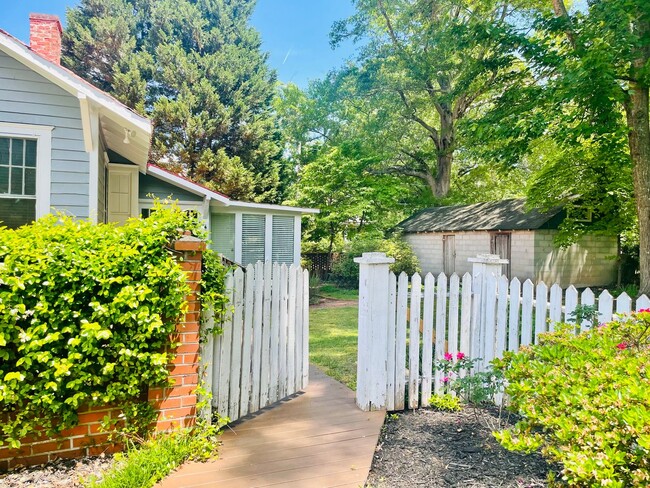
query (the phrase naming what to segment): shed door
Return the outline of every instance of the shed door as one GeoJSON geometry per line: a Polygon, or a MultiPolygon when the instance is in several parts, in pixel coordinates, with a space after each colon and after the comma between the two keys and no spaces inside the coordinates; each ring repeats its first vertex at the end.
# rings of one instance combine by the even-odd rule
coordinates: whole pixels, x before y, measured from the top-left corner
{"type": "Polygon", "coordinates": [[[491,254],[498,254],[500,258],[508,260],[508,264],[502,267],[504,273],[510,280],[511,260],[511,233],[500,233],[498,234],[493,234],[491,238],[491,254]]]}
{"type": "Polygon", "coordinates": [[[451,276],[455,271],[455,259],[456,255],[455,246],[455,235],[443,235],[443,262],[444,272],[447,276],[451,276]]]}
{"type": "Polygon", "coordinates": [[[108,213],[107,218],[108,222],[116,222],[122,225],[129,217],[134,217],[138,215],[138,168],[134,166],[114,164],[110,164],[108,175],[108,213]]]}

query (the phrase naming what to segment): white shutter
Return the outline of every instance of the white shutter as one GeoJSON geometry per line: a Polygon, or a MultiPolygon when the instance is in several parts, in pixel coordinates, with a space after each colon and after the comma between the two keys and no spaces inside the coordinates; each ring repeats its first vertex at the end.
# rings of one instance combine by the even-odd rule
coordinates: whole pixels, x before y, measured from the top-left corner
{"type": "Polygon", "coordinates": [[[108,221],[123,224],[127,219],[138,215],[138,167],[134,166],[115,164],[109,164],[108,183],[108,221]]]}
{"type": "Polygon", "coordinates": [[[211,237],[213,249],[231,261],[235,260],[235,214],[212,214],[211,219],[211,237]]]}
{"type": "Polygon", "coordinates": [[[273,225],[272,230],[272,261],[282,263],[293,264],[294,260],[294,238],[295,220],[293,216],[280,216],[274,215],[272,221],[273,225]]]}
{"type": "Polygon", "coordinates": [[[265,215],[260,215],[242,214],[242,260],[241,264],[245,266],[258,261],[265,262],[265,215]]]}

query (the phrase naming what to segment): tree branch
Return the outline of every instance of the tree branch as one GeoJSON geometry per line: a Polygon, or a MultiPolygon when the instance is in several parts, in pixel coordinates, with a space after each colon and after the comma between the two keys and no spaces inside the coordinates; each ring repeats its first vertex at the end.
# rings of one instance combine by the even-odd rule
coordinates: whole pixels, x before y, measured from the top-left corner
{"type": "Polygon", "coordinates": [[[437,148],[439,148],[440,142],[440,138],[438,130],[419,117],[414,109],[408,100],[403,90],[397,88],[396,90],[400,96],[401,100],[410,112],[409,117],[423,127],[428,132],[430,137],[433,141],[437,148]]]}
{"type": "Polygon", "coordinates": [[[574,33],[572,29],[569,15],[563,0],[552,0],[554,12],[556,17],[564,19],[567,23],[567,28],[565,31],[566,36],[573,48],[576,48],[576,43],[574,33]]]}

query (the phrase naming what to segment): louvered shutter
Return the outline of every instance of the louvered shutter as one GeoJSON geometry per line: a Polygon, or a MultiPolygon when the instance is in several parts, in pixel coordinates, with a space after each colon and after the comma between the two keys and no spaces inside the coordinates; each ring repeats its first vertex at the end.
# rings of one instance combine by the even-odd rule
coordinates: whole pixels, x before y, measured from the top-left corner
{"type": "Polygon", "coordinates": [[[262,215],[243,214],[242,219],[242,265],[246,265],[260,261],[265,262],[265,221],[266,217],[262,215]]]}
{"type": "Polygon", "coordinates": [[[234,262],[235,256],[235,214],[212,214],[211,219],[211,236],[213,249],[228,259],[234,262]]]}
{"type": "Polygon", "coordinates": [[[275,262],[291,264],[294,262],[294,217],[290,216],[273,216],[272,221],[273,225],[272,230],[272,260],[275,262]]]}

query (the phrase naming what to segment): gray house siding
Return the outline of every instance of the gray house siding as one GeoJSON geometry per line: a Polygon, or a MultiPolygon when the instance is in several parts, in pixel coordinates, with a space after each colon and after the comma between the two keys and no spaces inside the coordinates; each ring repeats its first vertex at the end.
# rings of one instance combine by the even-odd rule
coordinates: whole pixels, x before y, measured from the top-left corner
{"type": "Polygon", "coordinates": [[[192,202],[202,202],[204,197],[196,195],[183,189],[160,180],[150,175],[139,174],[139,199],[146,199],[151,198],[151,194],[160,199],[165,199],[170,197],[174,200],[192,202]]]}
{"type": "Polygon", "coordinates": [[[80,218],[87,218],[89,213],[89,155],[85,152],[79,103],[77,99],[47,80],[5,54],[0,52],[0,122],[53,126],[52,137],[51,192],[51,207],[80,218]]]}

